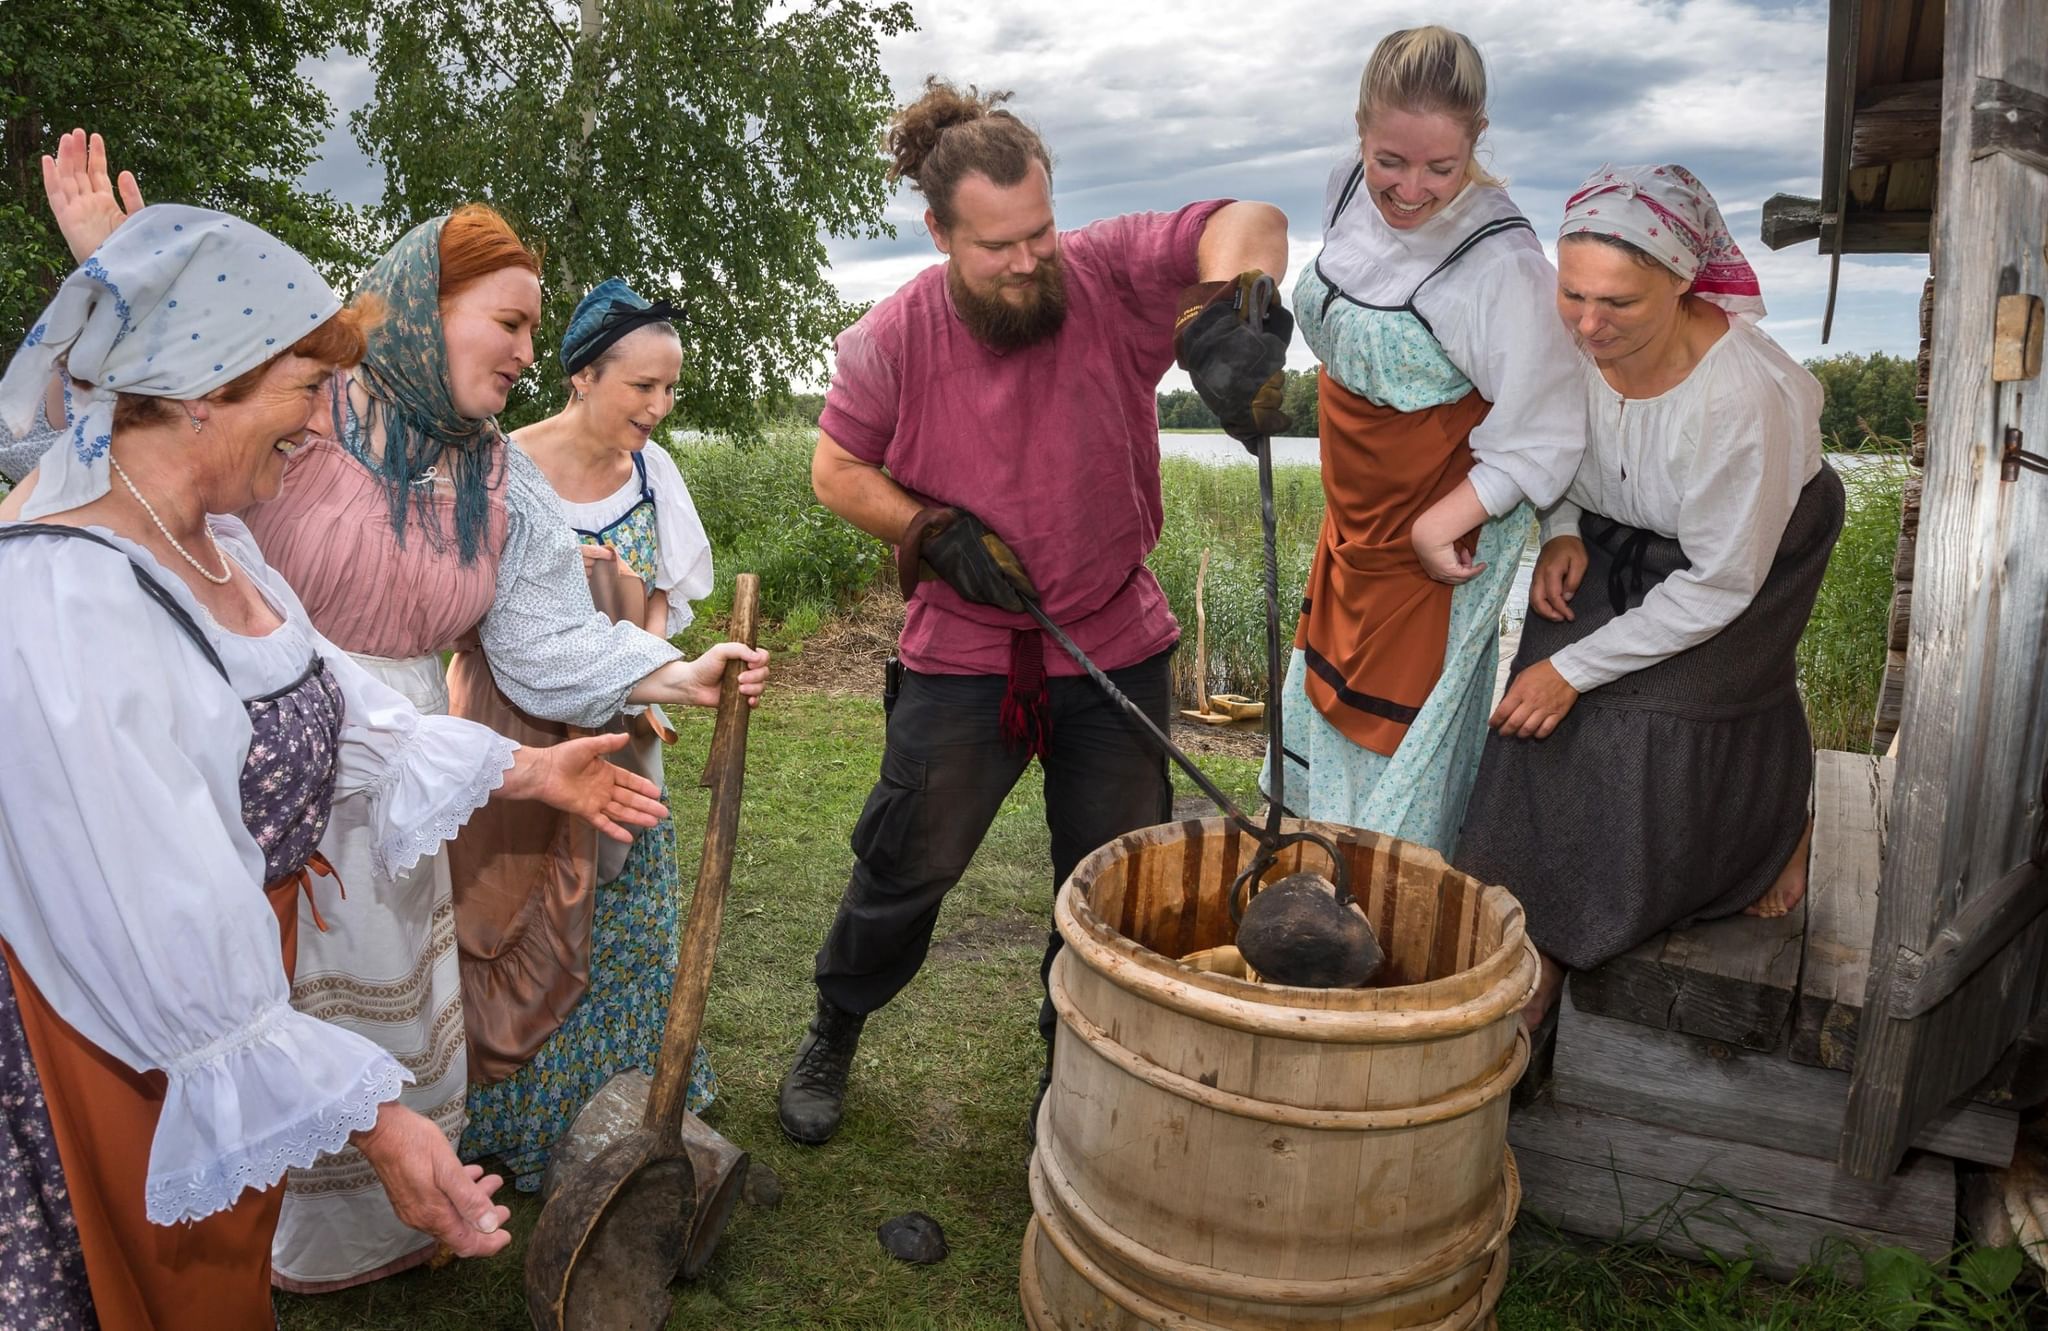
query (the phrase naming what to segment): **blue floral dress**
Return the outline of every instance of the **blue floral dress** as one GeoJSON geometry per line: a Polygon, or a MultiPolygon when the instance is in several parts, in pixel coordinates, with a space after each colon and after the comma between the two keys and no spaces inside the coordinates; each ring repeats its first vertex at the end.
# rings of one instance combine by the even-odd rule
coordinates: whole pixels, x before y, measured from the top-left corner
{"type": "MultiPolygon", "coordinates": [[[[588,989],[567,1018],[524,1067],[501,1081],[469,1090],[469,1123],[462,1142],[464,1158],[493,1154],[505,1164],[520,1191],[538,1191],[550,1152],[583,1107],[612,1076],[636,1068],[650,1073],[661,1042],[679,952],[682,893],[673,820],[638,832],[620,876],[598,888],[593,916],[588,989]]],[[[636,454],[637,494],[627,511],[598,530],[576,530],[583,543],[604,545],[652,587],[658,563],[657,499],[636,454]]],[[[718,1081],[701,1044],[693,1062],[686,1104],[698,1113],[714,1100],[718,1081]]]]}

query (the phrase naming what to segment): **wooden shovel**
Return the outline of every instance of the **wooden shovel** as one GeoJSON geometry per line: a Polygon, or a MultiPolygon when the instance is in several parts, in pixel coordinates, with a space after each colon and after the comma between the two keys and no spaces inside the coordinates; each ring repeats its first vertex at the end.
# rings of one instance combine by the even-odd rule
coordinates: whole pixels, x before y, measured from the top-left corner
{"type": "MultiPolygon", "coordinates": [[[[524,1276],[528,1312],[539,1331],[654,1331],[665,1323],[671,1305],[670,1284],[684,1258],[698,1193],[695,1167],[681,1131],[687,1080],[699,1036],[732,865],[742,793],[748,708],[738,688],[739,662],[726,665],[706,781],[712,790],[700,869],[682,944],[662,1044],[640,1126],[607,1146],[561,1182],[546,1204],[528,1246],[524,1276]]],[[[758,577],[746,572],[735,579],[731,637],[752,646],[757,635],[758,577]]]]}

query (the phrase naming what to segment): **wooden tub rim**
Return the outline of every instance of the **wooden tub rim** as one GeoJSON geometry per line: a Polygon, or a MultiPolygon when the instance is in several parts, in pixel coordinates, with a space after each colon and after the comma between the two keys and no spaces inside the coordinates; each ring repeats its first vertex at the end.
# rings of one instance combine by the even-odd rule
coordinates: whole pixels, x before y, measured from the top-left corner
{"type": "MultiPolygon", "coordinates": [[[[1526,1006],[1540,974],[1534,946],[1527,940],[1522,908],[1502,886],[1481,884],[1481,904],[1501,918],[1502,942],[1475,964],[1446,976],[1409,985],[1351,990],[1315,989],[1252,982],[1216,973],[1196,971],[1127,937],[1095,912],[1080,886],[1138,845],[1147,828],[1115,838],[1082,860],[1057,895],[1054,922],[1075,958],[1119,987],[1160,1006],[1209,1023],[1252,1034],[1344,1044],[1412,1043],[1451,1037],[1481,1029],[1526,1006]]],[[[1222,830],[1227,820],[1213,818],[1164,824],[1185,840],[1189,827],[1222,830]]],[[[1361,830],[1308,821],[1287,820],[1284,825],[1306,827],[1356,840],[1361,830]]],[[[1369,831],[1361,835],[1384,841],[1394,840],[1369,831]]]]}

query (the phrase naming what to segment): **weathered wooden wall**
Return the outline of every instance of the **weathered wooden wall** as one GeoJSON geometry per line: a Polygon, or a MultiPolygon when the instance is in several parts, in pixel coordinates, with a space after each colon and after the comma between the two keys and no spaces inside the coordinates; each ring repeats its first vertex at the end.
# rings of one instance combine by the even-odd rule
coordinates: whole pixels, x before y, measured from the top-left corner
{"type": "Polygon", "coordinates": [[[1989,151],[1999,136],[1976,111],[1990,79],[2036,94],[2048,92],[2048,5],[2034,0],[1981,0],[1948,8],[1943,75],[1942,157],[1933,256],[1936,279],[1926,466],[1916,547],[1908,672],[1888,851],[1842,1157],[1845,1167],[1867,1178],[1896,1169],[1915,1130],[1942,1106],[1985,1074],[2039,1005],[2048,917],[2028,912],[2043,885],[2007,873],[2029,856],[2048,732],[2048,476],[2027,472],[2002,481],[1999,460],[2007,427],[2017,427],[2030,450],[2048,450],[2048,391],[2039,380],[1996,383],[1992,378],[1994,307],[2000,294],[2048,292],[2048,173],[2009,146],[1989,151]],[[1994,954],[1921,1017],[1895,1015],[1942,929],[1959,919],[1984,922],[1974,943],[1999,943],[1994,954]],[[1998,894],[2014,909],[1980,909],[1998,894]]]}

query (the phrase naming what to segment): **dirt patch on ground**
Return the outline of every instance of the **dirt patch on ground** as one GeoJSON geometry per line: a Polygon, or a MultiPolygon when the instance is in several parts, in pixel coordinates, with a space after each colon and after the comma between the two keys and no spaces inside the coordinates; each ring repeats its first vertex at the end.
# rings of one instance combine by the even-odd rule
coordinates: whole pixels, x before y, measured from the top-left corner
{"type": "Polygon", "coordinates": [[[981,917],[969,921],[965,926],[944,938],[935,940],[930,947],[931,957],[941,961],[982,961],[1012,949],[1028,948],[1035,952],[1043,950],[1047,929],[1046,922],[1013,915],[981,917]]]}
{"type": "Polygon", "coordinates": [[[848,611],[832,619],[805,641],[801,651],[772,664],[776,686],[800,691],[861,695],[881,699],[885,661],[894,651],[903,625],[904,609],[900,594],[892,587],[878,583],[848,611]]]}

